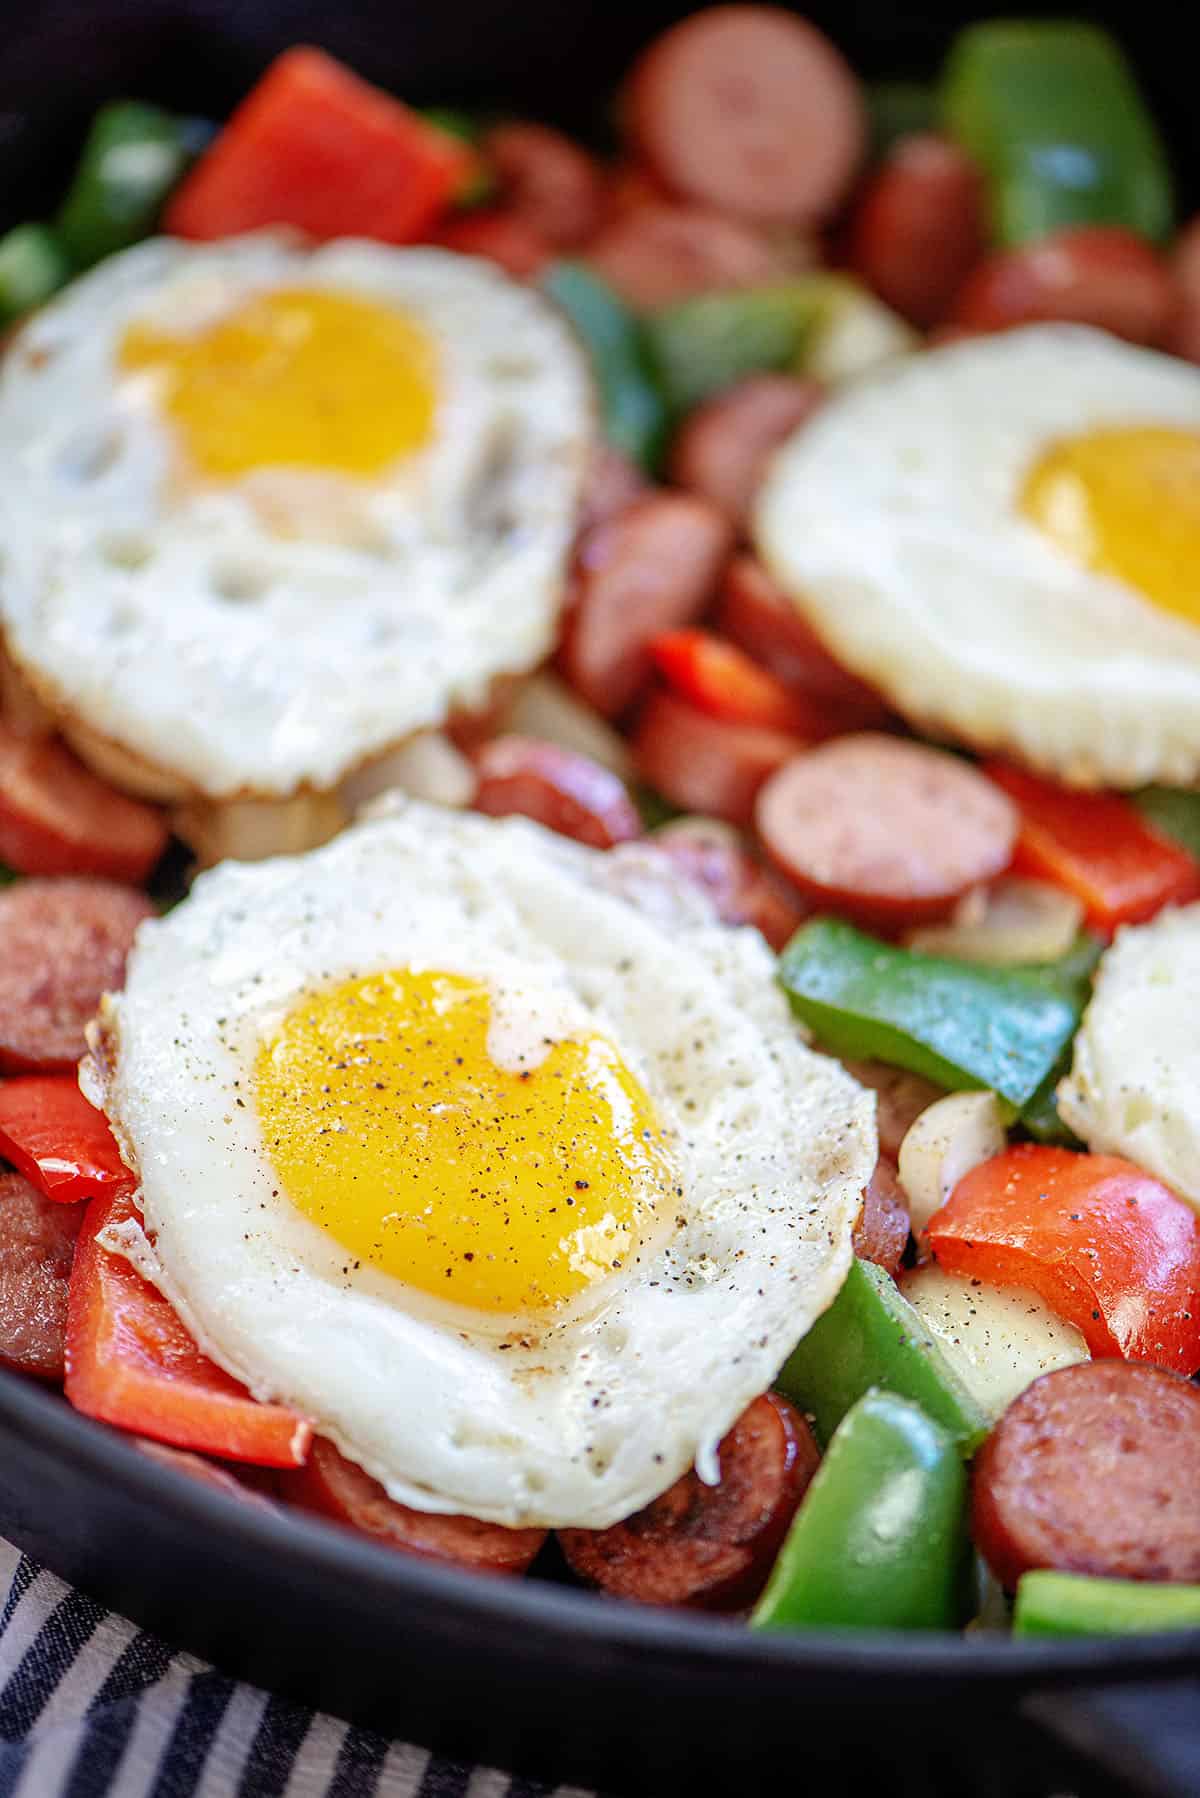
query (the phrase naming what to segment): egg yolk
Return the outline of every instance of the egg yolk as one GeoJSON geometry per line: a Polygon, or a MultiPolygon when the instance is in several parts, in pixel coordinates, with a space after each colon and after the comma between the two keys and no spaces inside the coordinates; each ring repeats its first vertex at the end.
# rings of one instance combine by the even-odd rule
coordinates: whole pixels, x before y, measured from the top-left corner
{"type": "Polygon", "coordinates": [[[1026,477],[1020,503],[1024,514],[1079,564],[1098,573],[1119,578],[1160,608],[1200,625],[1200,433],[1165,427],[1106,428],[1059,440],[1041,456],[1026,477]]]}
{"type": "Polygon", "coordinates": [[[171,423],[193,468],[208,479],[232,479],[262,467],[296,466],[363,478],[378,475],[398,458],[424,445],[431,433],[436,397],[436,356],[431,338],[418,323],[395,309],[333,291],[294,288],[260,292],[194,334],[174,335],[137,323],[124,333],[117,360],[124,371],[158,376],[160,409],[171,423]]]}
{"type": "Polygon", "coordinates": [[[515,1314],[562,1305],[626,1267],[678,1187],[646,1093],[609,1040],[597,1033],[548,1042],[537,1065],[499,1067],[488,1052],[491,994],[480,981],[449,973],[399,970],[343,982],[297,1001],[258,1056],[255,1076],[257,1112],[268,1153],[288,1199],[348,1252],[411,1286],[481,1312],[515,1314]]]}

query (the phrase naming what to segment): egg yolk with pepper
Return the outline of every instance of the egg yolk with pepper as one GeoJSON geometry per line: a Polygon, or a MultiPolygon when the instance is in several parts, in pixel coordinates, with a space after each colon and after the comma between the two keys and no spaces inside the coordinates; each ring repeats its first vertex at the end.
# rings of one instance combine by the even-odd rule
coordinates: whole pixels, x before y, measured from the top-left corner
{"type": "Polygon", "coordinates": [[[651,1233],[677,1211],[678,1179],[647,1094],[609,1039],[597,1032],[542,1042],[536,1064],[499,1066],[488,1047],[493,998],[484,982],[449,972],[398,970],[337,983],[298,1000],[257,1054],[255,1082],[258,1117],[267,1153],[290,1201],[353,1256],[424,1292],[485,1313],[518,1314],[562,1306],[620,1272],[651,1233]]]}

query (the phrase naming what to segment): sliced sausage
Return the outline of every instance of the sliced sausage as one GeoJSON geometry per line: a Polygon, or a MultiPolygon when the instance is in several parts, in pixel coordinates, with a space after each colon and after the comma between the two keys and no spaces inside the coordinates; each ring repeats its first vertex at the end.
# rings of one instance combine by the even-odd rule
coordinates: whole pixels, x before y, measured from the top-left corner
{"type": "Polygon", "coordinates": [[[562,673],[588,703],[609,718],[623,712],[638,695],[651,674],[650,640],[661,632],[692,622],[703,610],[714,591],[732,539],[726,519],[710,504],[690,495],[655,492],[584,534],[578,546],[573,599],[565,625],[560,661],[562,673]]]}
{"type": "Polygon", "coordinates": [[[716,818],[686,817],[664,825],[651,839],[681,873],[708,894],[721,920],[731,925],[752,924],[778,953],[807,916],[807,908],[749,854],[738,831],[716,818]]]}
{"type": "Polygon", "coordinates": [[[636,64],[627,83],[624,118],[636,150],[671,190],[729,213],[761,221],[806,223],[827,217],[844,197],[862,158],[866,137],[865,110],[858,82],[839,52],[817,29],[789,12],[770,6],[725,5],[694,14],[655,39],[636,64]]]}
{"type": "Polygon", "coordinates": [[[137,927],[154,909],[143,893],[105,881],[64,877],[56,880],[26,879],[0,892],[0,1070],[70,1070],[85,1051],[84,1027],[94,1014],[102,994],[122,985],[125,962],[137,927]]]}
{"type": "Polygon", "coordinates": [[[784,374],[764,374],[736,383],[690,413],[671,444],[669,478],[722,508],[743,531],[771,454],[809,418],[823,399],[823,389],[816,381],[784,374]]]}
{"type": "Polygon", "coordinates": [[[277,1507],[270,1501],[277,1488],[277,1480],[273,1469],[244,1467],[238,1475],[219,1463],[194,1452],[174,1448],[147,1438],[133,1438],[134,1445],[142,1455],[191,1479],[224,1492],[240,1501],[273,1511],[277,1507]]]}
{"type": "Polygon", "coordinates": [[[1185,1378],[1161,1367],[1102,1358],[1055,1370],[1037,1379],[1009,1407],[975,1459],[972,1524],[976,1544],[999,1580],[1010,1590],[1030,1568],[1047,1568],[1113,1579],[1200,1582],[1200,1390],[1185,1378]]]}
{"type": "Polygon", "coordinates": [[[608,768],[584,754],[547,741],[516,735],[503,735],[484,745],[474,757],[478,783],[473,804],[477,810],[493,816],[521,814],[559,833],[603,850],[642,835],[642,820],[622,780],[608,768]]]}
{"type": "Polygon", "coordinates": [[[585,260],[635,311],[652,310],[709,290],[758,285],[779,277],[783,269],[769,239],[748,225],[697,206],[667,204],[643,207],[618,215],[589,243],[585,260]]]}
{"type": "Polygon", "coordinates": [[[82,1205],[63,1205],[47,1200],[19,1174],[0,1172],[0,1363],[49,1380],[63,1379],[68,1288],[75,1243],[86,1208],[82,1205]]]}
{"type": "Polygon", "coordinates": [[[600,443],[593,452],[584,484],[579,519],[579,530],[581,535],[610,518],[647,493],[648,484],[641,472],[632,461],[610,445],[600,443]]]}
{"type": "Polygon", "coordinates": [[[134,883],[144,880],[165,849],[169,832],[162,812],[144,803],[124,796],[91,773],[56,739],[21,736],[0,720],[0,861],[27,875],[94,874],[134,883]]]}
{"type": "Polygon", "coordinates": [[[423,1558],[499,1575],[521,1575],[527,1570],[545,1541],[544,1529],[511,1529],[465,1516],[424,1513],[391,1500],[381,1484],[345,1457],[326,1438],[315,1438],[304,1467],[284,1475],[280,1483],[283,1497],[301,1508],[324,1515],[401,1551],[423,1558]]]}
{"type": "Polygon", "coordinates": [[[874,1263],[885,1269],[894,1279],[898,1277],[910,1235],[909,1211],[893,1164],[881,1154],[864,1195],[863,1208],[853,1233],[853,1245],[856,1256],[874,1263]]]}
{"type": "Polygon", "coordinates": [[[599,227],[606,204],[604,176],[597,162],[587,151],[560,132],[540,123],[516,121],[495,126],[483,139],[484,156],[496,176],[507,207],[544,242],[556,250],[572,250],[587,241],[599,227]]]}
{"type": "Polygon", "coordinates": [[[651,695],[642,711],[631,741],[641,777],[667,800],[684,811],[702,813],[744,828],[752,822],[756,798],[766,779],[796,757],[802,740],[780,731],[716,718],[665,690],[651,695]]]}
{"type": "Polygon", "coordinates": [[[933,133],[918,133],[899,140],[869,182],[856,207],[850,230],[848,262],[886,303],[917,326],[926,328],[940,321],[972,267],[983,252],[985,240],[984,193],[979,168],[959,146],[933,133]]]}
{"type": "Polygon", "coordinates": [[[1173,353],[1190,361],[1200,363],[1200,217],[1192,220],[1178,236],[1171,254],[1171,265],[1177,288],[1176,308],[1164,345],[1173,353]]]}
{"type": "Polygon", "coordinates": [[[1135,234],[1117,226],[1087,226],[1060,231],[1027,246],[994,253],[978,263],[958,292],[949,322],[977,330],[995,330],[1035,321],[1070,321],[1104,329],[1136,343],[1155,345],[1164,341],[1177,309],[1177,286],[1167,263],[1151,245],[1135,234]]]}
{"type": "Polygon", "coordinates": [[[876,1122],[881,1154],[893,1163],[897,1160],[902,1142],[918,1116],[933,1103],[946,1096],[944,1089],[916,1074],[878,1061],[847,1060],[844,1065],[853,1076],[876,1093],[876,1122]]]}
{"type": "Polygon", "coordinates": [[[756,828],[769,855],[803,893],[867,923],[887,927],[946,914],[967,889],[990,880],[1010,864],[1017,832],[1017,811],[1005,794],[968,764],[945,752],[873,732],[841,737],[796,757],[764,786],[756,804],[756,828]]]}
{"type": "Polygon", "coordinates": [[[752,1403],[724,1439],[719,1448],[720,1483],[706,1486],[694,1471],[685,1474],[647,1507],[607,1530],[568,1529],[557,1532],[566,1560],[581,1579],[611,1595],[644,1603],[727,1610],[751,1604],[764,1584],[800,1500],[819,1464],[818,1450],[806,1421],[780,1396],[770,1392],[752,1403]]]}
{"type": "Polygon", "coordinates": [[[523,215],[503,206],[478,208],[454,215],[440,223],[432,241],[440,247],[466,255],[480,256],[496,263],[516,280],[531,280],[540,274],[553,257],[553,250],[523,215]]]}
{"type": "Polygon", "coordinates": [[[829,653],[795,604],[753,555],[743,554],[732,558],[725,571],[715,623],[718,629],[791,686],[837,705],[845,714],[847,728],[876,724],[887,716],[882,701],[872,689],[842,667],[829,653]]]}

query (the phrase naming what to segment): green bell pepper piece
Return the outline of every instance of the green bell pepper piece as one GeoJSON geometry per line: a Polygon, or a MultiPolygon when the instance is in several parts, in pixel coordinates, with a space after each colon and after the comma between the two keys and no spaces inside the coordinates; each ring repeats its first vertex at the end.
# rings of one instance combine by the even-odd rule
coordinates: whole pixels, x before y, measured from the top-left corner
{"type": "Polygon", "coordinates": [[[757,287],[701,294],[653,312],[643,322],[650,365],[673,416],[680,416],[719,390],[751,375],[789,370],[798,365],[806,338],[827,298],[828,277],[800,277],[795,280],[757,287]]]}
{"type": "MultiPolygon", "coordinates": [[[[1081,1013],[1090,996],[1092,977],[1103,949],[1101,940],[1085,930],[1079,934],[1071,948],[1057,962],[1027,965],[1023,971],[1072,1000],[1081,1013]]],[[[1058,1083],[1070,1069],[1073,1043],[1068,1042],[1059,1058],[1021,1113],[1022,1128],[1037,1141],[1079,1149],[1083,1146],[1059,1115],[1055,1093],[1058,1083]]]]}
{"type": "Polygon", "coordinates": [[[868,84],[865,92],[872,156],[876,160],[884,158],[899,140],[909,135],[936,130],[938,125],[938,95],[933,85],[907,80],[891,80],[868,84]]]}
{"type": "Polygon", "coordinates": [[[1001,969],[903,950],[872,938],[838,920],[819,919],[799,929],[780,957],[779,977],[797,1013],[831,1052],[848,1058],[877,1059],[914,1071],[949,1089],[993,1089],[1015,1116],[1031,1101],[1070,1043],[1080,1017],[1080,1000],[1025,970],[1001,969]]]}
{"type": "Polygon", "coordinates": [[[610,443],[652,473],[660,456],[666,432],[666,418],[662,398],[648,372],[642,340],[636,321],[610,287],[580,264],[564,261],[555,263],[542,278],[542,289],[562,308],[589,350],[599,391],[604,432],[610,443]]]}
{"type": "Polygon", "coordinates": [[[750,1620],[751,1628],[772,1630],[820,1627],[931,1629],[956,1627],[963,1613],[968,1562],[966,1527],[966,1472],[952,1438],[915,1405],[890,1393],[874,1391],[864,1394],[839,1427],[797,1513],[766,1588],[750,1620]]]}
{"type": "MultiPolygon", "coordinates": [[[[420,109],[422,119],[436,130],[474,148],[479,144],[483,127],[481,121],[468,112],[456,108],[432,107],[420,109]]],[[[496,182],[493,174],[480,157],[468,172],[453,196],[454,205],[464,209],[480,205],[492,198],[496,190],[496,182]]]]}
{"type": "Polygon", "coordinates": [[[0,889],[15,882],[19,877],[10,869],[0,862],[0,889]]]}
{"type": "Polygon", "coordinates": [[[1176,842],[1200,862],[1200,790],[1150,786],[1130,795],[1132,802],[1151,827],[1176,842]]]}
{"type": "Polygon", "coordinates": [[[0,327],[6,326],[46,301],[71,277],[71,263],[64,246],[51,228],[41,224],[30,223],[17,226],[0,238],[0,327]]]}
{"type": "Polygon", "coordinates": [[[190,160],[188,125],[154,106],[120,100],[104,107],[95,117],[70,188],[57,218],[58,230],[77,267],[85,268],[151,234],[162,206],[190,160]]]}
{"type": "Polygon", "coordinates": [[[1107,1579],[1043,1570],[1026,1572],[1018,1582],[1013,1619],[1014,1633],[1019,1636],[1067,1636],[1116,1635],[1200,1628],[1200,1586],[1107,1579]]]}
{"type": "Polygon", "coordinates": [[[812,1414],[819,1441],[828,1443],[845,1416],[866,1391],[880,1387],[915,1402],[970,1455],[988,1433],[988,1420],[917,1313],[900,1292],[888,1273],[871,1262],[855,1260],[836,1300],[795,1347],[774,1385],[799,1408],[812,1414]]]}
{"type": "Polygon", "coordinates": [[[1066,227],[1104,224],[1122,226],[1158,242],[1170,236],[1173,223],[1171,181],[1163,144],[1121,49],[1105,31],[1080,21],[997,21],[975,24],[959,34],[952,47],[940,84],[943,125],[983,167],[988,183],[992,231],[1000,245],[1017,245],[1066,227]]]}

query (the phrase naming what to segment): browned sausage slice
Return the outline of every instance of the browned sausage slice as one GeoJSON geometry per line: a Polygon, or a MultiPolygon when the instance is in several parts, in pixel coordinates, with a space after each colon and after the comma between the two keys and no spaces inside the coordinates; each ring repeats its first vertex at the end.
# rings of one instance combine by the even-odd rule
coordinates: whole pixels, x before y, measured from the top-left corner
{"type": "Polygon", "coordinates": [[[910,1234],[910,1222],[908,1208],[893,1165],[882,1154],[864,1194],[863,1208],[853,1234],[853,1245],[856,1256],[874,1263],[885,1269],[895,1280],[898,1276],[910,1234]]]}
{"type": "Polygon", "coordinates": [[[681,873],[708,894],[721,920],[732,925],[749,924],[759,929],[770,946],[779,952],[807,915],[804,904],[752,858],[736,832],[727,824],[714,818],[690,817],[675,820],[659,829],[651,839],[681,873]]]}
{"type": "Polygon", "coordinates": [[[149,1439],[134,1437],[134,1445],[144,1456],[193,1480],[220,1490],[241,1501],[270,1510],[277,1509],[271,1500],[278,1487],[273,1469],[244,1467],[239,1474],[200,1454],[178,1449],[149,1439]]]}
{"type": "Polygon", "coordinates": [[[410,1554],[491,1574],[520,1575],[526,1571],[544,1543],[546,1531],[538,1529],[511,1529],[463,1516],[426,1513],[390,1500],[381,1484],[343,1456],[329,1440],[317,1437],[304,1467],[287,1473],[280,1482],[284,1498],[304,1509],[316,1512],[410,1554]]]}
{"type": "Polygon", "coordinates": [[[725,571],[715,627],[781,679],[800,690],[838,705],[846,714],[847,728],[879,724],[887,714],[879,696],[867,685],[842,667],[830,654],[798,608],[753,555],[743,553],[733,558],[725,571]]]}
{"type": "Polygon", "coordinates": [[[22,736],[0,719],[0,860],[22,873],[33,875],[95,875],[136,883],[145,878],[164,851],[169,836],[163,812],[119,792],[91,772],[56,738],[22,736]]]}
{"type": "Polygon", "coordinates": [[[63,1378],[68,1287],[75,1242],[86,1206],[61,1204],[47,1200],[19,1174],[0,1172],[0,1362],[41,1378],[59,1380],[63,1378]]]}
{"type": "Polygon", "coordinates": [[[66,877],[59,879],[28,879],[0,891],[0,1071],[69,1070],[85,1051],[84,1027],[94,1014],[102,994],[122,985],[125,961],[140,921],[153,914],[153,906],[142,892],[100,880],[66,877]]]}
{"type": "Polygon", "coordinates": [[[1171,266],[1177,289],[1176,308],[1164,346],[1173,353],[1190,361],[1200,363],[1200,217],[1196,217],[1179,233],[1171,253],[1171,266]]]}
{"type": "Polygon", "coordinates": [[[828,216],[844,196],[860,162],[865,142],[865,112],[858,83],[840,53],[816,28],[782,8],[724,4],[692,15],[654,41],[635,65],[626,90],[625,118],[636,149],[670,189],[729,213],[767,222],[807,222],[828,216]]]}
{"type": "Polygon", "coordinates": [[[578,546],[574,602],[566,621],[559,663],[566,678],[589,704],[609,718],[625,711],[647,682],[652,666],[647,644],[657,634],[692,622],[701,613],[714,590],[731,543],[730,525],[714,507],[692,495],[657,493],[636,502],[585,534],[578,546]]]}
{"type": "Polygon", "coordinates": [[[652,310],[709,290],[763,284],[785,272],[779,255],[767,239],[751,226],[700,207],[669,204],[644,207],[616,216],[587,247],[586,258],[590,266],[636,311],[652,310]]]}
{"type": "Polygon", "coordinates": [[[585,481],[580,505],[579,530],[581,535],[610,518],[647,493],[648,483],[636,465],[620,452],[608,444],[600,444],[594,450],[585,481]]]}
{"type": "Polygon", "coordinates": [[[984,247],[984,196],[980,172],[970,157],[955,144],[930,132],[901,138],[869,182],[855,210],[850,232],[849,262],[886,303],[922,329],[939,322],[984,247]]]}
{"type": "Polygon", "coordinates": [[[497,176],[507,206],[545,242],[556,249],[574,249],[593,235],[599,226],[605,204],[605,182],[599,166],[584,148],[553,128],[534,122],[514,121],[496,126],[483,138],[483,154],[497,176]]]}
{"type": "Polygon", "coordinates": [[[973,768],[946,752],[870,732],[841,737],[798,756],[763,786],[756,805],[756,825],[768,854],[804,893],[865,922],[887,928],[945,914],[967,889],[997,876],[1011,861],[1018,819],[1009,798],[973,768]]]}
{"type": "Polygon", "coordinates": [[[978,1455],[974,1471],[972,1525],[976,1543],[998,1579],[1010,1590],[1026,1570],[1048,1568],[1110,1578],[1194,1582],[1200,1579],[1200,1388],[1165,1368],[1105,1359],[1058,1369],[1040,1377],[1011,1404],[978,1455]]]}
{"type": "Polygon", "coordinates": [[[771,454],[811,416],[823,398],[823,388],[813,380],[782,374],[765,374],[736,383],[690,413],[672,443],[669,469],[671,480],[713,502],[744,528],[771,454]]]}
{"type": "Polygon", "coordinates": [[[917,1074],[873,1060],[846,1060],[847,1072],[876,1093],[876,1122],[881,1154],[894,1163],[898,1158],[900,1147],[910,1127],[927,1107],[945,1095],[945,1090],[917,1074]]]}
{"type": "Polygon", "coordinates": [[[767,778],[796,757],[800,739],[777,730],[720,719],[663,690],[652,694],[643,708],[631,742],[641,777],[667,800],[684,811],[701,813],[746,828],[752,821],[756,797],[767,778]]]}
{"type": "Polygon", "coordinates": [[[475,809],[493,816],[521,814],[556,832],[603,850],[642,835],[642,820],[624,784],[614,772],[581,753],[536,738],[505,734],[486,743],[474,757],[478,781],[474,802],[475,809]]]}
{"type": "Polygon", "coordinates": [[[719,1445],[720,1482],[707,1487],[692,1470],[643,1510],[605,1531],[569,1529],[557,1532],[567,1561],[580,1578],[614,1596],[644,1603],[734,1610],[752,1602],[764,1584],[794,1514],[820,1460],[808,1423],[779,1395],[770,1392],[752,1403],[719,1445]]]}
{"type": "Polygon", "coordinates": [[[1068,321],[1099,327],[1136,343],[1155,345],[1165,340],[1177,312],[1178,288],[1169,266],[1152,246],[1132,232],[1111,225],[1064,229],[1035,243],[987,256],[972,270],[956,297],[950,323],[986,332],[1034,321],[1068,321]]]}

